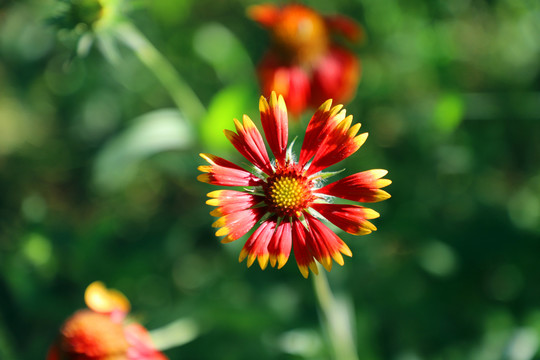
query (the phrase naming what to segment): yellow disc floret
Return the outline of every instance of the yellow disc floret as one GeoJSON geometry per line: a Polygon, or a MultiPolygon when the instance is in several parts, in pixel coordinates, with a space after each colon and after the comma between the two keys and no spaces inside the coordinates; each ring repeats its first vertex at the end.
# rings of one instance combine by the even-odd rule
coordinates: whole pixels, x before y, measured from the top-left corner
{"type": "Polygon", "coordinates": [[[310,182],[304,177],[293,171],[287,171],[285,172],[278,172],[273,176],[269,178],[265,187],[266,200],[271,212],[275,212],[279,216],[299,216],[302,210],[308,207],[313,199],[310,187],[310,182]]]}
{"type": "Polygon", "coordinates": [[[303,190],[300,186],[297,179],[291,178],[282,178],[275,182],[271,189],[270,196],[274,204],[279,207],[284,208],[288,208],[296,206],[302,200],[303,190]]]}

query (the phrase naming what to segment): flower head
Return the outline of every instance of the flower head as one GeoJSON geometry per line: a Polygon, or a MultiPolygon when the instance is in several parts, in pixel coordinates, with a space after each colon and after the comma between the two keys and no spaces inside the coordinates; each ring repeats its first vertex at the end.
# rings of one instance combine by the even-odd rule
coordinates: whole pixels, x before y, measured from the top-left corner
{"type": "Polygon", "coordinates": [[[232,144],[253,166],[249,171],[223,158],[208,154],[200,155],[210,164],[198,167],[204,173],[198,176],[199,180],[210,184],[233,187],[242,187],[243,190],[218,190],[209,193],[207,204],[217,207],[210,214],[219,218],[212,226],[219,228],[216,236],[224,236],[222,242],[227,243],[240,238],[256,227],[241,251],[239,261],[246,259],[249,267],[257,260],[261,268],[265,269],[269,263],[280,268],[287,262],[292,248],[299,268],[303,276],[307,277],[310,269],[317,274],[316,260],[330,272],[333,258],[340,266],[344,263],[342,255],[352,256],[347,245],[320,220],[325,220],[351,234],[362,235],[370,233],[377,229],[369,220],[380,216],[374,210],[357,205],[334,203],[334,200],[343,199],[360,202],[375,202],[385,200],[391,196],[381,188],[391,184],[390,180],[381,178],[387,174],[387,170],[370,170],[354,174],[324,186],[323,180],[336,173],[326,173],[321,171],[343,160],[358,150],[366,140],[367,133],[357,135],[361,124],[352,125],[352,115],[347,116],[341,105],[331,107],[331,99],[322,104],[309,122],[298,159],[292,155],[292,145],[288,150],[288,116],[284,98],[272,92],[269,101],[261,96],[259,106],[262,125],[269,147],[276,160],[270,160],[262,135],[249,117],[244,115],[242,123],[235,119],[236,133],[225,129],[225,134],[232,144]]]}
{"type": "Polygon", "coordinates": [[[59,27],[68,30],[95,30],[111,22],[116,16],[122,0],[60,0],[58,8],[59,14],[51,20],[59,27]]]}
{"type": "Polygon", "coordinates": [[[116,31],[115,28],[123,19],[123,13],[127,5],[124,0],[59,0],[56,4],[56,15],[50,18],[49,22],[53,25],[58,28],[60,37],[63,41],[74,42],[76,45],[76,54],[81,57],[86,56],[95,42],[105,56],[111,60],[116,60],[118,56],[117,52],[115,36],[116,31]]]}
{"type": "Polygon", "coordinates": [[[67,320],[61,330],[61,335],[60,348],[67,353],[90,358],[105,358],[124,355],[129,346],[125,337],[122,324],[114,321],[108,316],[104,314],[94,312],[90,310],[80,310],[67,320]]]}
{"type": "Polygon", "coordinates": [[[124,320],[130,308],[129,302],[123,294],[116,290],[109,290],[100,282],[94,282],[88,286],[85,292],[85,301],[89,309],[79,310],[68,319],[61,328],[59,340],[49,349],[47,360],[58,360],[62,359],[73,360],[167,360],[166,356],[154,348],[152,341],[146,329],[137,323],[126,323],[124,320]]]}
{"type": "Polygon", "coordinates": [[[355,55],[332,40],[331,34],[341,34],[351,41],[358,41],[362,35],[360,27],[353,21],[342,16],[324,17],[308,7],[298,4],[285,5],[282,9],[270,4],[249,7],[248,15],[270,31],[272,43],[272,47],[264,56],[257,68],[263,93],[266,97],[273,91],[283,94],[292,114],[298,115],[309,106],[317,106],[330,97],[337,102],[345,102],[352,98],[355,92],[361,73],[360,62],[355,55]]]}

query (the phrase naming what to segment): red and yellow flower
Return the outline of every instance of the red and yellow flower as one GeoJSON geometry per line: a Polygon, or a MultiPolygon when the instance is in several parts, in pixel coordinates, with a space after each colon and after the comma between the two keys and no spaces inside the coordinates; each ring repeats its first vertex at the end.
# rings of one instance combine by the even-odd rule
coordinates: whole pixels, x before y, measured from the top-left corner
{"type": "Polygon", "coordinates": [[[362,38],[361,28],[352,20],[343,16],[323,16],[308,7],[298,4],[287,5],[281,8],[271,4],[251,6],[248,11],[248,15],[268,30],[271,35],[272,45],[257,67],[257,71],[263,94],[268,97],[273,90],[283,95],[291,113],[296,116],[300,114],[309,106],[316,107],[326,100],[331,98],[340,103],[346,102],[354,96],[361,74],[360,62],[354,54],[331,39],[333,34],[343,35],[348,41],[357,42],[362,38]]]}
{"type": "Polygon", "coordinates": [[[209,193],[207,204],[217,207],[210,214],[219,218],[212,226],[219,228],[216,236],[224,236],[221,242],[226,243],[239,239],[260,224],[246,242],[240,254],[239,261],[246,259],[249,267],[257,260],[261,268],[265,269],[269,263],[280,268],[287,262],[292,248],[300,271],[307,278],[310,270],[317,274],[316,260],[330,272],[333,260],[343,266],[343,255],[352,256],[350,249],[336,234],[321,221],[325,219],[345,231],[355,235],[368,234],[377,229],[369,220],[380,216],[376,211],[358,205],[333,203],[341,199],[359,202],[375,202],[387,199],[391,196],[382,188],[390,184],[390,180],[382,178],[387,174],[386,170],[370,170],[354,174],[324,186],[324,180],[335,174],[321,171],[350,156],[360,148],[367,138],[367,133],[358,134],[360,124],[352,125],[352,115],[347,116],[341,105],[332,106],[332,100],[325,101],[315,113],[308,125],[298,159],[292,155],[292,143],[288,150],[288,114],[284,99],[272,91],[269,101],[261,96],[259,106],[262,125],[269,147],[276,160],[270,160],[262,135],[249,117],[245,114],[242,121],[234,120],[236,132],[225,130],[225,135],[233,145],[254,167],[248,170],[218,156],[207,154],[200,154],[209,164],[198,168],[203,172],[197,179],[208,184],[232,187],[242,187],[243,190],[218,190],[209,193]]]}
{"type": "Polygon", "coordinates": [[[94,282],[88,286],[85,292],[85,301],[89,309],[79,310],[68,319],[61,328],[59,339],[49,350],[46,360],[167,360],[167,357],[155,349],[147,330],[141,325],[137,323],[126,323],[125,318],[130,309],[130,303],[124,295],[116,290],[108,289],[100,282],[94,282]]]}

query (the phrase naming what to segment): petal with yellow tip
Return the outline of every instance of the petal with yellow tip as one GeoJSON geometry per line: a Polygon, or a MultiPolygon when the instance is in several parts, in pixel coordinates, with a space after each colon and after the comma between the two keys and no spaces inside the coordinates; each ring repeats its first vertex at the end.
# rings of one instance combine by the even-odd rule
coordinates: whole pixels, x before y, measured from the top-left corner
{"type": "Polygon", "coordinates": [[[307,279],[309,275],[309,267],[305,265],[300,265],[302,264],[298,263],[298,267],[303,277],[307,279]]]}
{"type": "Polygon", "coordinates": [[[282,268],[288,260],[290,253],[292,245],[292,230],[291,223],[287,221],[282,221],[277,227],[268,246],[268,250],[271,255],[277,262],[278,268],[282,268]]]}
{"type": "Polygon", "coordinates": [[[275,229],[276,223],[274,220],[269,219],[261,224],[250,237],[246,242],[242,250],[242,253],[247,253],[248,262],[247,264],[249,268],[257,258],[262,270],[264,270],[268,264],[269,256],[268,245],[271,239],[275,229]]]}
{"type": "Polygon", "coordinates": [[[327,185],[320,189],[316,190],[317,193],[333,196],[344,199],[361,202],[376,202],[384,200],[391,196],[386,191],[378,189],[380,185],[386,186],[388,184],[379,180],[380,176],[384,176],[386,174],[386,170],[378,170],[370,170],[354,174],[327,185]]]}
{"type": "Polygon", "coordinates": [[[249,161],[255,166],[267,174],[271,174],[272,168],[264,142],[260,132],[248,116],[244,115],[243,120],[243,124],[235,119],[235,124],[237,131],[237,133],[227,130],[224,131],[227,138],[237,150],[239,152],[249,161]]]}
{"type": "Polygon", "coordinates": [[[379,217],[377,212],[371,209],[356,205],[342,204],[338,204],[318,203],[311,206],[330,222],[347,232],[356,235],[367,234],[376,230],[376,227],[367,220],[379,217]]]}
{"type": "Polygon", "coordinates": [[[314,174],[347,158],[357,151],[363,144],[366,140],[368,135],[366,132],[355,137],[355,132],[360,128],[355,125],[350,132],[350,117],[347,117],[328,135],[320,145],[307,171],[307,175],[314,174]]]}
{"type": "Polygon", "coordinates": [[[86,305],[92,310],[99,313],[110,314],[114,312],[126,314],[129,312],[130,308],[129,300],[119,291],[112,289],[107,289],[103,283],[99,281],[95,281],[86,288],[84,297],[86,305]]]}
{"type": "Polygon", "coordinates": [[[251,194],[244,192],[232,190],[223,190],[219,192],[213,192],[207,195],[213,197],[205,202],[208,203],[206,204],[219,207],[211,214],[214,216],[219,216],[226,215],[251,208],[263,202],[264,201],[264,197],[251,194]]]}
{"type": "Polygon", "coordinates": [[[277,96],[274,90],[271,94],[269,102],[262,96],[259,105],[261,121],[266,138],[271,150],[275,157],[278,163],[284,164],[287,149],[288,135],[288,118],[286,105],[281,95],[277,96]]]}
{"type": "Polygon", "coordinates": [[[292,222],[292,247],[294,252],[294,256],[300,271],[305,278],[307,278],[309,274],[309,269],[314,266],[316,267],[312,254],[306,242],[306,230],[303,224],[297,220],[292,222]]]}
{"type": "Polygon", "coordinates": [[[300,153],[299,163],[302,167],[316,154],[323,142],[329,134],[333,132],[333,131],[340,121],[340,117],[338,113],[342,106],[341,104],[331,108],[332,100],[326,100],[317,110],[311,119],[308,125],[300,153]]]}
{"type": "Polygon", "coordinates": [[[343,258],[340,254],[343,250],[345,255],[350,254],[350,251],[346,245],[336,234],[320,221],[312,216],[308,214],[307,219],[311,230],[307,233],[306,242],[311,251],[316,259],[324,266],[327,271],[330,271],[332,267],[332,258],[341,265],[344,263],[343,258]]]}
{"type": "Polygon", "coordinates": [[[222,227],[216,234],[216,236],[227,236],[232,239],[238,239],[244,235],[255,226],[255,225],[262,217],[267,210],[263,208],[256,208],[254,209],[248,209],[228,214],[218,219],[213,225],[215,227],[222,227]]]}
{"type": "Polygon", "coordinates": [[[230,186],[257,186],[262,181],[259,178],[235,164],[222,158],[209,154],[202,153],[200,156],[207,161],[210,165],[199,166],[199,171],[205,172],[197,177],[199,181],[215,185],[230,186]]]}

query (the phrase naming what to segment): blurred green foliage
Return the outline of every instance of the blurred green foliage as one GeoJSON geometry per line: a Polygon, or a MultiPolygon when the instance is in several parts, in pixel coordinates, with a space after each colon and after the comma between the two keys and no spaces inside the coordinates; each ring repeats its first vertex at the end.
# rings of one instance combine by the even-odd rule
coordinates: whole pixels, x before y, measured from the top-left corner
{"type": "MultiPolygon", "coordinates": [[[[165,351],[171,359],[248,359],[329,359],[328,348],[319,327],[311,283],[301,277],[292,258],[282,271],[249,269],[236,263],[242,240],[222,246],[213,234],[204,195],[214,188],[197,182],[198,152],[212,152],[239,161],[221,132],[244,113],[256,120],[259,95],[253,68],[268,44],[267,34],[244,16],[250,1],[127,0],[125,14],[174,67],[208,110],[202,118],[187,118],[152,72],[127,48],[103,34],[94,47],[89,26],[68,31],[50,24],[58,5],[54,0],[22,0],[0,2],[0,345],[0,359],[41,359],[64,319],[83,306],[83,289],[96,279],[125,293],[132,302],[134,316],[151,330],[169,325],[170,344],[188,342],[165,351]]],[[[361,359],[419,360],[424,359],[527,360],[540,358],[540,96],[540,2],[529,0],[424,0],[404,1],[382,0],[332,1],[312,0],[305,3],[325,13],[343,13],[363,23],[368,41],[356,49],[363,63],[363,78],[354,101],[345,107],[371,136],[359,152],[344,163],[348,173],[374,168],[389,169],[391,200],[372,206],[381,213],[376,233],[360,238],[341,233],[355,255],[328,275],[338,297],[355,309],[357,351],[361,359]]],[[[308,114],[291,131],[300,138],[309,118],[308,114]]]]}

